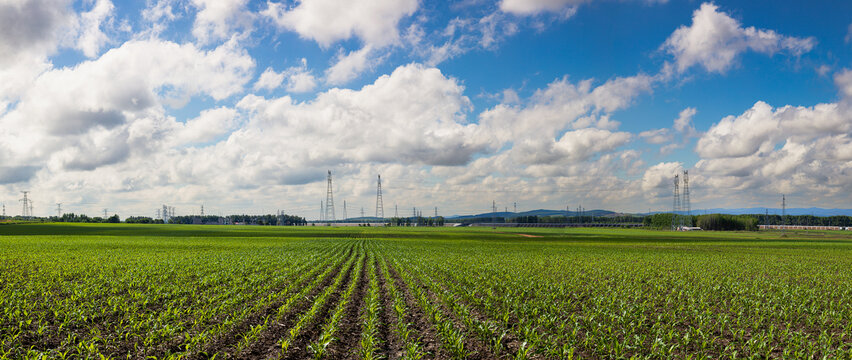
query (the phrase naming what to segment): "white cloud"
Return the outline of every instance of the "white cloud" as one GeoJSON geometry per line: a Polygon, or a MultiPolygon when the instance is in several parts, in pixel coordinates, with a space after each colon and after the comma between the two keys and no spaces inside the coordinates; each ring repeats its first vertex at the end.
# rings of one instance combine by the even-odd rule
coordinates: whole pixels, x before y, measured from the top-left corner
{"type": "Polygon", "coordinates": [[[52,67],[48,59],[58,48],[62,41],[71,41],[68,34],[73,31],[77,20],[68,0],[29,0],[31,1],[0,2],[0,115],[4,112],[11,103],[15,101],[30,87],[37,76],[52,67]]]}
{"type": "Polygon", "coordinates": [[[102,48],[109,40],[107,36],[101,29],[103,23],[107,18],[111,16],[114,10],[114,4],[109,0],[98,0],[90,10],[81,14],[79,22],[80,29],[80,33],[76,44],[76,48],[83,52],[87,57],[91,58],[97,56],[102,48]]]}
{"type": "Polygon", "coordinates": [[[576,7],[591,0],[501,0],[499,6],[502,11],[519,15],[530,15],[545,12],[560,12],[569,16],[576,12],[576,7]]]}
{"type": "Polygon", "coordinates": [[[401,19],[414,13],[418,7],[418,0],[354,0],[343,2],[331,0],[316,0],[312,1],[302,1],[291,9],[281,3],[268,2],[268,8],[261,13],[273,20],[279,27],[284,28],[297,32],[301,37],[315,41],[325,48],[337,41],[349,39],[354,36],[360,38],[364,44],[380,48],[397,42],[399,36],[397,25],[401,19]]]}
{"type": "Polygon", "coordinates": [[[468,163],[474,154],[484,149],[484,145],[475,141],[472,135],[477,125],[463,123],[463,114],[471,105],[463,93],[463,88],[453,79],[445,77],[439,70],[413,64],[399,67],[391,74],[380,77],[373,83],[358,90],[332,89],[317,95],[316,99],[309,102],[297,103],[288,96],[270,99],[247,94],[236,107],[246,114],[246,122],[226,139],[199,151],[189,150],[172,165],[171,176],[178,182],[194,182],[218,174],[220,180],[228,187],[259,186],[267,184],[302,184],[320,179],[326,167],[361,166],[368,163],[379,163],[412,165],[456,165],[468,163]]]}
{"type": "Polygon", "coordinates": [[[253,87],[255,91],[262,89],[271,90],[276,89],[281,86],[285,78],[285,74],[276,72],[269,66],[261,75],[253,87]]]}
{"type": "Polygon", "coordinates": [[[29,58],[46,56],[54,52],[63,36],[67,35],[67,30],[73,27],[75,23],[75,15],[70,8],[69,0],[30,0],[24,1],[0,2],[0,64],[7,65],[18,58],[25,57],[29,58]]]}
{"type": "Polygon", "coordinates": [[[849,27],[848,25],[847,33],[845,37],[845,42],[848,43],[852,42],[852,23],[850,23],[849,27]]]}
{"type": "Polygon", "coordinates": [[[758,153],[770,153],[780,141],[789,140],[800,143],[809,142],[826,135],[845,134],[852,130],[852,121],[841,104],[821,104],[811,107],[799,107],[787,106],[775,109],[760,100],[750,109],[737,117],[728,116],[713,126],[699,139],[696,150],[699,156],[706,158],[742,157],[758,153]]]}
{"type": "Polygon", "coordinates": [[[228,39],[232,37],[238,29],[250,29],[253,16],[246,8],[247,0],[192,0],[192,3],[198,10],[193,26],[192,32],[202,45],[218,40],[228,39]]]}
{"type": "Polygon", "coordinates": [[[647,142],[651,144],[661,144],[671,142],[673,139],[673,137],[669,131],[669,129],[663,128],[664,129],[659,129],[644,131],[639,133],[639,137],[643,138],[647,142]]]}
{"type": "Polygon", "coordinates": [[[339,85],[347,83],[355,78],[377,60],[371,58],[372,51],[372,47],[368,45],[361,49],[344,55],[342,52],[338,55],[335,64],[326,70],[326,82],[333,85],[339,85]]]}
{"type": "Polygon", "coordinates": [[[287,79],[287,83],[285,88],[288,92],[297,93],[303,93],[313,91],[317,84],[317,82],[311,71],[307,67],[307,60],[304,58],[301,59],[301,65],[288,68],[284,73],[287,79]]]}
{"type": "Polygon", "coordinates": [[[643,175],[642,180],[641,187],[646,196],[651,198],[670,195],[675,175],[679,174],[683,168],[683,164],[679,162],[664,162],[652,166],[647,169],[643,175]]]}
{"type": "Polygon", "coordinates": [[[685,134],[687,136],[694,136],[696,132],[692,123],[693,116],[697,113],[697,109],[689,107],[683,110],[679,113],[679,117],[675,119],[673,127],[675,131],[685,134]]]}
{"type": "Polygon", "coordinates": [[[480,114],[481,136],[487,137],[498,148],[504,143],[509,141],[518,142],[525,139],[536,143],[535,147],[540,147],[552,142],[560,131],[567,129],[579,129],[590,127],[609,129],[617,127],[618,123],[610,119],[608,113],[627,107],[638,95],[650,91],[655,78],[640,74],[635,76],[613,78],[596,87],[592,88],[592,80],[584,80],[574,84],[563,78],[550,83],[546,88],[537,90],[524,106],[513,106],[501,104],[480,114]]]}
{"type": "Polygon", "coordinates": [[[851,101],[852,101],[852,70],[848,69],[844,69],[836,74],[834,78],[836,86],[840,89],[841,94],[851,101]]]}
{"type": "Polygon", "coordinates": [[[317,84],[316,79],[308,69],[306,59],[302,58],[300,66],[291,67],[280,73],[276,72],[271,68],[268,68],[263,72],[254,86],[255,90],[263,89],[272,90],[276,89],[284,84],[287,91],[293,93],[303,93],[313,91],[317,84]],[[283,83],[286,79],[286,84],[283,83]]]}
{"type": "Polygon", "coordinates": [[[717,6],[711,3],[703,3],[693,14],[692,23],[689,27],[681,26],[667,39],[662,48],[675,57],[676,66],[678,71],[682,72],[695,65],[700,65],[710,72],[722,73],[731,67],[738,55],[748,50],[771,55],[784,50],[795,56],[808,52],[815,46],[816,41],[813,37],[801,38],[781,35],[772,30],[757,29],[753,27],[742,28],[738,21],[727,14],[719,11],[717,6]]]}
{"type": "MultiPolygon", "coordinates": [[[[533,15],[545,12],[560,13],[563,17],[569,17],[576,13],[578,7],[586,3],[592,2],[592,0],[500,0],[499,7],[501,11],[518,15],[533,15]]],[[[648,4],[664,3],[668,2],[668,0],[641,0],[648,4]]]]}
{"type": "Polygon", "coordinates": [[[589,128],[566,132],[556,143],[554,147],[558,154],[574,160],[585,160],[598,153],[608,152],[628,142],[632,137],[630,133],[624,132],[612,132],[608,130],[589,128]]]}
{"type": "Polygon", "coordinates": [[[253,60],[243,51],[228,43],[210,51],[201,51],[191,44],[183,45],[156,40],[126,42],[120,47],[107,52],[98,59],[81,63],[75,67],[50,70],[40,75],[12,109],[0,118],[0,148],[14,149],[12,159],[27,164],[47,164],[52,171],[75,170],[94,170],[101,166],[119,163],[138,152],[149,152],[156,148],[160,139],[177,126],[174,120],[165,116],[162,103],[183,103],[193,96],[206,95],[216,99],[223,99],[240,91],[249,79],[254,66],[253,60]]]}
{"type": "Polygon", "coordinates": [[[182,127],[175,131],[175,142],[182,145],[187,144],[198,144],[211,142],[232,131],[236,127],[238,114],[236,110],[224,107],[219,108],[204,110],[198,117],[188,120],[182,127]]]}

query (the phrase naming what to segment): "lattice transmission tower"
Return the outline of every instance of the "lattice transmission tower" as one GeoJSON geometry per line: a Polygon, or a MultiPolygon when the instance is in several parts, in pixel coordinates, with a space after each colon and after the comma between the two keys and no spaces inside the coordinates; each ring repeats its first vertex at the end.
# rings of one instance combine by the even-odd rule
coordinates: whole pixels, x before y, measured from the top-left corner
{"type": "Polygon", "coordinates": [[[682,220],[682,225],[687,226],[692,226],[691,208],[690,199],[689,179],[688,175],[688,171],[684,170],[683,173],[683,188],[682,211],[685,212],[685,218],[683,222],[682,220]]]}
{"type": "Polygon", "coordinates": [[[31,207],[30,200],[28,196],[29,191],[20,191],[24,194],[23,195],[22,199],[18,200],[23,203],[22,212],[22,217],[27,218],[31,217],[31,207]]]}
{"type": "Polygon", "coordinates": [[[329,222],[332,221],[336,221],[335,216],[333,198],[333,193],[332,174],[330,170],[328,170],[328,177],[327,181],[328,185],[327,190],[327,196],[325,206],[325,220],[329,222]]]}
{"type": "Polygon", "coordinates": [[[376,217],[379,218],[384,218],[383,203],[382,192],[381,181],[381,177],[382,176],[378,175],[377,188],[376,211],[376,217]]]}
{"type": "Polygon", "coordinates": [[[675,174],[674,179],[673,206],[672,227],[671,225],[672,231],[678,230],[681,224],[679,214],[681,210],[681,203],[679,185],[679,175],[675,174]]]}

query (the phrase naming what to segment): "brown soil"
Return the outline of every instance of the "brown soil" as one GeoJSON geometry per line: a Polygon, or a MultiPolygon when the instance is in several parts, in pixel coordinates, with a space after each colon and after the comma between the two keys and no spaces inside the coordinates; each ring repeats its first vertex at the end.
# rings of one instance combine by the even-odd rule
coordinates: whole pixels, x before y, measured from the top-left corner
{"type": "Polygon", "coordinates": [[[393,302],[387,290],[387,285],[379,264],[378,259],[374,259],[374,265],[379,287],[379,301],[381,305],[379,311],[379,317],[380,321],[378,329],[379,338],[383,340],[379,343],[379,358],[384,358],[392,360],[398,359],[401,357],[403,349],[401,340],[397,334],[389,330],[397,320],[395,312],[393,309],[393,302]]]}
{"type": "MultiPolygon", "coordinates": [[[[319,338],[322,333],[322,326],[326,319],[332,315],[331,312],[338,303],[348,284],[346,280],[343,280],[328,298],[323,306],[318,311],[316,315],[304,329],[296,338],[284,354],[280,354],[280,346],[275,342],[273,347],[262,356],[249,358],[273,358],[277,356],[280,359],[304,359],[310,357],[311,353],[308,347],[313,341],[319,338]]],[[[343,279],[348,279],[352,277],[352,273],[357,265],[353,264],[347,270],[343,279]]],[[[278,336],[279,340],[284,335],[289,327],[286,327],[278,336]]],[[[309,309],[312,301],[306,305],[305,310],[309,309]]]]}
{"type": "Polygon", "coordinates": [[[434,359],[449,359],[451,358],[442,347],[437,334],[421,308],[414,297],[409,291],[403,280],[391,263],[388,263],[388,267],[391,277],[394,279],[396,287],[402,295],[408,309],[408,317],[407,321],[414,333],[420,335],[419,341],[422,345],[427,358],[434,359]]]}
{"type": "Polygon", "coordinates": [[[356,358],[360,343],[361,331],[361,313],[369,284],[368,281],[367,256],[362,260],[360,277],[350,300],[346,305],[344,310],[344,314],[340,320],[338,333],[333,336],[337,339],[330,346],[327,354],[327,358],[334,359],[352,359],[356,358]]]}
{"type": "MultiPolygon", "coordinates": [[[[295,303],[294,307],[278,321],[271,318],[267,328],[257,337],[256,341],[251,344],[239,354],[230,358],[259,358],[264,354],[271,351],[276,351],[280,348],[278,342],[285,332],[294,323],[298,315],[310,308],[310,304],[306,299],[311,299],[318,295],[321,291],[330,285],[333,280],[340,272],[345,264],[352,255],[351,251],[346,255],[348,259],[342,261],[304,298],[295,303]]],[[[242,326],[242,330],[228,338],[229,342],[221,343],[206,353],[211,355],[218,352],[229,352],[234,351],[233,347],[240,341],[242,335],[250,329],[250,325],[242,326]]],[[[259,321],[251,324],[256,324],[262,322],[267,315],[274,317],[278,308],[284,303],[278,302],[270,309],[261,316],[258,316],[259,321]]]]}

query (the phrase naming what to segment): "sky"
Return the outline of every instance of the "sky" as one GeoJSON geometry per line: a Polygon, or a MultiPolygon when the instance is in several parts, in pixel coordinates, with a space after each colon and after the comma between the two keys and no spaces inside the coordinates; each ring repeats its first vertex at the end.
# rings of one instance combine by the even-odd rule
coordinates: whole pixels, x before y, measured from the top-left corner
{"type": "Polygon", "coordinates": [[[674,175],[689,171],[692,208],[780,207],[781,194],[786,194],[788,207],[852,208],[852,1],[511,0],[314,0],[292,1],[211,0],[0,0],[0,198],[9,216],[21,214],[21,191],[30,191],[35,216],[56,215],[58,202],[64,212],[152,217],[163,204],[174,206],[178,215],[198,214],[203,204],[207,214],[256,214],[282,211],[316,220],[326,196],[327,172],[332,171],[335,218],[359,215],[376,215],[376,176],[381,175],[385,216],[410,215],[415,207],[427,214],[451,215],[490,212],[493,200],[500,210],[585,208],[632,212],[671,210],[674,175]]]}

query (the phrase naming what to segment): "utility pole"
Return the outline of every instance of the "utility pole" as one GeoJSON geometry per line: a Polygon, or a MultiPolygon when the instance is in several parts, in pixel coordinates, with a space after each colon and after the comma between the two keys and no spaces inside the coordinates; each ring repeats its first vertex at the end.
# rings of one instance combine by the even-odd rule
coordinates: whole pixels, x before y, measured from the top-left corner
{"type": "Polygon", "coordinates": [[[438,216],[438,209],[439,208],[435,207],[435,215],[434,215],[436,219],[438,216]]]}
{"type": "Polygon", "coordinates": [[[517,213],[517,203],[515,202],[513,203],[514,207],[514,213],[517,213]]]}
{"type": "Polygon", "coordinates": [[[108,217],[107,212],[108,214],[108,209],[106,208],[103,209],[104,215],[104,219],[106,219],[108,217]]]}
{"type": "Polygon", "coordinates": [[[343,203],[343,220],[348,219],[347,213],[347,209],[346,200],[344,200],[343,203]]]}
{"type": "Polygon", "coordinates": [[[61,203],[56,203],[57,207],[57,216],[58,218],[62,216],[61,203]]]}
{"type": "Polygon", "coordinates": [[[200,216],[203,217],[204,217],[204,206],[202,203],[200,210],[200,216]]]}
{"type": "Polygon", "coordinates": [[[381,182],[381,178],[380,174],[378,175],[377,188],[376,213],[376,217],[379,218],[384,218],[383,204],[382,191],[381,182]]]}
{"type": "Polygon", "coordinates": [[[320,213],[319,220],[322,221],[324,220],[324,207],[322,199],[320,202],[320,213]]]}
{"type": "Polygon", "coordinates": [[[362,220],[365,216],[364,208],[362,206],[361,208],[361,212],[360,210],[361,216],[362,220]]]}
{"type": "Polygon", "coordinates": [[[5,203],[3,203],[2,206],[2,217],[5,218],[6,216],[6,210],[5,203]]]}
{"type": "Polygon", "coordinates": [[[395,211],[395,217],[398,218],[399,216],[398,210],[398,206],[396,204],[394,205],[395,211]]]}

